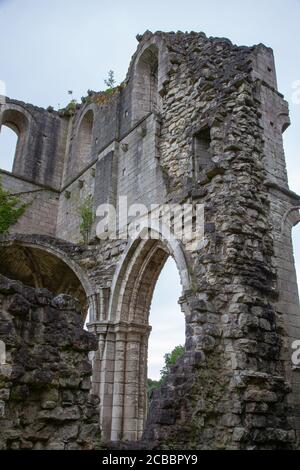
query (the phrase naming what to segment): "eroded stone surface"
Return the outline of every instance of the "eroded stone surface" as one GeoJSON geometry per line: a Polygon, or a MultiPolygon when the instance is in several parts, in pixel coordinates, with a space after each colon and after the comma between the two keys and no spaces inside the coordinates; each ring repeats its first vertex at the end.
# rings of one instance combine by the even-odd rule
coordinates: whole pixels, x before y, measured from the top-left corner
{"type": "MultiPolygon", "coordinates": [[[[104,441],[139,441],[131,446],[170,448],[291,448],[299,446],[300,378],[291,361],[293,339],[300,339],[300,310],[290,231],[299,220],[299,196],[289,191],[281,132],[289,125],[288,106],[278,91],[272,50],[264,46],[240,47],[223,38],[208,38],[202,33],[147,33],[141,36],[124,84],[109,95],[91,93],[92,99],[78,106],[72,118],[10,100],[0,110],[5,119],[17,117],[10,109],[21,111],[29,118],[31,140],[24,141],[23,156],[17,154],[13,175],[3,174],[3,184],[9,189],[39,190],[41,195],[14,228],[15,234],[1,238],[3,274],[9,270],[9,256],[17,245],[24,263],[13,263],[13,273],[19,272],[19,279],[41,288],[49,277],[48,269],[40,261],[33,248],[52,254],[51,267],[60,266],[56,258],[67,265],[78,278],[79,286],[69,272],[67,277],[57,272],[57,282],[51,286],[56,294],[84,291],[91,313],[89,329],[97,335],[98,347],[93,360],[93,391],[100,399],[100,424],[104,441]],[[135,240],[97,240],[95,222],[88,245],[80,244],[78,208],[87,194],[93,194],[95,207],[103,203],[118,205],[120,196],[127,196],[129,204],[187,203],[204,205],[204,239],[195,244],[196,230],[192,240],[175,241],[165,238],[161,229],[161,239],[144,241],[137,235],[135,240]],[[175,257],[183,289],[180,301],[186,320],[186,352],[160,390],[154,393],[146,424],[146,373],[149,327],[148,318],[152,295],[159,274],[168,255],[175,257]],[[42,147],[41,125],[54,132],[50,153],[49,140],[42,147]],[[31,152],[32,141],[40,152],[31,152]],[[36,120],[28,117],[29,109],[36,120]]],[[[15,316],[29,314],[31,304],[16,295],[10,301],[15,316]]],[[[80,337],[73,346],[80,349],[80,337]]],[[[51,415],[51,400],[50,407],[42,412],[51,415]]],[[[61,296],[54,306],[60,307],[61,296]]],[[[63,343],[65,337],[56,332],[63,343]]],[[[75,377],[71,385],[78,387],[75,377]]],[[[76,414],[76,406],[69,411],[76,414]]]]}
{"type": "Polygon", "coordinates": [[[88,356],[89,351],[97,349],[97,341],[93,335],[83,330],[83,324],[74,299],[66,295],[54,296],[49,292],[27,287],[20,283],[0,276],[0,337],[6,346],[6,362],[0,366],[0,401],[1,405],[0,430],[0,449],[93,449],[98,447],[100,442],[99,415],[99,398],[90,394],[90,379],[92,368],[88,356]]]}

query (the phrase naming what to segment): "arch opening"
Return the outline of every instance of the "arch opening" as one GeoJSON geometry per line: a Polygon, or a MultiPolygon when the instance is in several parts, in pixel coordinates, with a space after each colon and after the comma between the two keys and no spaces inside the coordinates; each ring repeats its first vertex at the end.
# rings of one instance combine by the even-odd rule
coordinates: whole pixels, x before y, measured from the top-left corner
{"type": "Polygon", "coordinates": [[[92,110],[88,110],[84,115],[80,122],[78,131],[77,136],[77,160],[79,169],[83,168],[89,163],[91,159],[92,143],[92,136],[94,120],[94,114],[92,110]]]}
{"type": "Polygon", "coordinates": [[[158,49],[156,45],[151,45],[141,55],[136,65],[135,72],[135,79],[133,95],[133,120],[134,122],[138,121],[151,112],[158,112],[159,108],[158,79],[158,70],[159,66],[158,57],[158,49]]]}
{"type": "Polygon", "coordinates": [[[2,125],[0,131],[0,169],[10,172],[14,171],[13,170],[13,166],[16,154],[18,142],[18,135],[15,130],[6,125],[2,125]]]}
{"type": "MultiPolygon", "coordinates": [[[[182,289],[187,289],[185,283],[187,268],[183,261],[183,253],[166,241],[149,239],[145,240],[135,239],[125,254],[113,285],[108,329],[106,335],[106,343],[101,364],[100,394],[101,410],[100,420],[104,437],[113,441],[120,440],[134,441],[141,438],[146,422],[148,406],[147,392],[148,384],[148,342],[151,329],[149,322],[149,314],[154,291],[160,274],[168,258],[174,258],[180,276],[182,289]],[[110,382],[111,388],[107,387],[110,382]]],[[[184,325],[185,320],[182,313],[184,325]]]]}
{"type": "Polygon", "coordinates": [[[18,110],[9,108],[4,110],[1,116],[0,129],[0,165],[2,169],[12,172],[16,161],[20,161],[22,158],[24,148],[26,143],[28,126],[28,119],[24,113],[18,110]],[[5,160],[5,166],[3,166],[3,160],[5,160]]]}
{"type": "Polygon", "coordinates": [[[160,385],[166,372],[165,367],[165,354],[170,355],[175,349],[185,345],[185,319],[178,301],[181,295],[181,287],[179,273],[175,262],[173,258],[169,256],[158,278],[153,295],[150,311],[149,319],[151,326],[151,332],[149,337],[148,356],[147,390],[148,400],[148,408],[151,398],[152,390],[160,385]]]}
{"type": "Polygon", "coordinates": [[[76,274],[62,259],[43,249],[21,244],[11,244],[0,247],[0,274],[12,279],[20,281],[24,284],[36,288],[47,289],[54,294],[68,294],[75,298],[79,301],[83,319],[87,316],[88,304],[87,294],[81,282],[76,274]]]}

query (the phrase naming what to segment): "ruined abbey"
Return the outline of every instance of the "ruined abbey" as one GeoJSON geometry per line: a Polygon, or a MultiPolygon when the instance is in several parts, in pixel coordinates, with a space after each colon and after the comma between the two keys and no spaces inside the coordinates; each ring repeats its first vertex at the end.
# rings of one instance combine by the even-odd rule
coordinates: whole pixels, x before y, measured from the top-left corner
{"type": "Polygon", "coordinates": [[[8,126],[19,135],[12,172],[1,171],[1,185],[28,205],[22,215],[0,239],[0,340],[5,347],[0,366],[0,449],[90,449],[118,447],[172,449],[299,449],[300,427],[300,367],[292,363],[293,342],[300,339],[300,311],[292,243],[292,230],[299,220],[300,197],[289,190],[282,135],[290,123],[288,105],[277,88],[273,51],[266,46],[240,47],[223,38],[209,38],[203,33],[146,33],[140,37],[124,83],[108,92],[90,92],[81,104],[58,111],[40,108],[7,97],[0,106],[0,126],[8,126]],[[182,294],[179,300],[186,321],[185,351],[161,387],[154,391],[149,408],[146,391],[150,304],[158,276],[169,256],[174,258],[181,278],[182,294]],[[152,205],[189,205],[192,214],[200,204],[204,211],[202,227],[192,225],[192,237],[179,239],[167,233],[157,217],[148,224],[134,217],[134,236],[110,238],[108,225],[98,236],[99,206],[116,207],[125,196],[129,207],[138,203],[152,210],[152,205]],[[81,215],[82,203],[89,200],[94,216],[83,238],[81,215]],[[88,333],[82,327],[88,313],[88,333]],[[153,237],[141,236],[150,229],[153,237]]]}

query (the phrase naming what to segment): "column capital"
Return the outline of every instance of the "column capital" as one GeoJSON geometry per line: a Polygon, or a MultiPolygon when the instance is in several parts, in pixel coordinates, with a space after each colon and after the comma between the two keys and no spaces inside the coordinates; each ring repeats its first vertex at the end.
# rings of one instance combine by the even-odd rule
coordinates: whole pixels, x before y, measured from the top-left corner
{"type": "Polygon", "coordinates": [[[109,332],[110,333],[132,333],[145,334],[149,335],[151,331],[152,327],[147,324],[141,324],[121,321],[119,322],[112,322],[105,320],[98,320],[87,324],[88,331],[97,334],[101,334],[109,332]]]}

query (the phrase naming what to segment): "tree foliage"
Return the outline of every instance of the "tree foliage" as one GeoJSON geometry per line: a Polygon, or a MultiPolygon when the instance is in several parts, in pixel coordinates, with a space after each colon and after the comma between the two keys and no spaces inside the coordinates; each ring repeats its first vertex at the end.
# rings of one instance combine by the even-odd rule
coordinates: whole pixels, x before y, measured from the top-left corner
{"type": "Polygon", "coordinates": [[[104,80],[105,85],[107,86],[109,90],[113,89],[115,87],[116,81],[114,77],[114,71],[112,70],[111,69],[108,73],[108,78],[104,80]]]}
{"type": "Polygon", "coordinates": [[[3,188],[2,184],[0,179],[0,234],[5,234],[9,232],[9,228],[17,222],[19,218],[24,212],[29,203],[21,203],[20,197],[11,194],[3,188]]]}
{"type": "Polygon", "coordinates": [[[159,387],[161,384],[161,380],[155,380],[148,378],[147,381],[147,393],[148,399],[150,402],[151,398],[152,391],[159,387]]]}
{"type": "Polygon", "coordinates": [[[166,353],[164,356],[165,364],[163,368],[160,372],[160,379],[158,380],[153,380],[149,378],[148,377],[147,386],[147,391],[149,401],[151,398],[152,391],[159,387],[165,380],[171,370],[171,368],[176,362],[184,353],[185,349],[183,345],[178,345],[173,349],[171,353],[166,353]]]}
{"type": "Polygon", "coordinates": [[[179,345],[175,347],[171,353],[164,354],[165,364],[163,368],[160,373],[161,375],[161,380],[164,381],[167,376],[170,372],[172,366],[176,363],[177,359],[183,355],[184,351],[184,346],[180,345],[179,345]]]}

